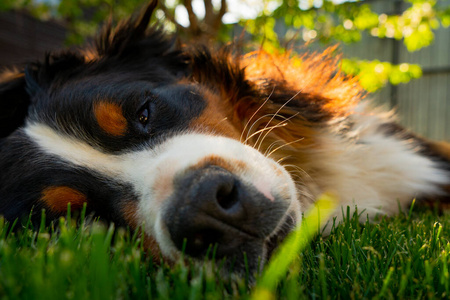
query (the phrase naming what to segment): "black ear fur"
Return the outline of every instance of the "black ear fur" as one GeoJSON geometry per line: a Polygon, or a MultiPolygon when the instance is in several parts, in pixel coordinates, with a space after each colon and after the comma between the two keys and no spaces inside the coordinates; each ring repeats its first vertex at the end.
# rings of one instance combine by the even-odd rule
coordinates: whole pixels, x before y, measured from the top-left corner
{"type": "Polygon", "coordinates": [[[25,76],[23,72],[14,71],[7,74],[0,75],[0,139],[8,136],[24,123],[28,111],[28,107],[30,104],[30,97],[27,92],[25,76]]]}
{"type": "Polygon", "coordinates": [[[113,28],[111,20],[102,31],[96,43],[97,52],[100,57],[104,56],[120,58],[123,57],[129,58],[135,56],[149,57],[164,54],[173,49],[174,41],[170,39],[160,30],[154,27],[148,28],[151,17],[157,5],[158,0],[152,0],[144,9],[138,18],[131,18],[123,22],[120,22],[116,28],[113,28]]]}
{"type": "Polygon", "coordinates": [[[32,102],[33,96],[42,90],[48,88],[51,83],[58,82],[63,82],[69,78],[77,67],[84,63],[84,58],[72,52],[65,52],[57,55],[53,54],[48,54],[44,62],[37,62],[28,64],[24,70],[20,71],[16,70],[12,71],[7,71],[0,75],[0,138],[6,137],[24,124],[28,112],[28,108],[32,102]]]}
{"type": "Polygon", "coordinates": [[[63,51],[58,53],[51,53],[47,54],[43,62],[36,62],[28,64],[25,70],[27,86],[27,90],[31,96],[41,89],[47,89],[52,83],[56,84],[65,82],[79,72],[79,67],[82,67],[85,63],[85,58],[78,53],[70,51],[63,51]]]}

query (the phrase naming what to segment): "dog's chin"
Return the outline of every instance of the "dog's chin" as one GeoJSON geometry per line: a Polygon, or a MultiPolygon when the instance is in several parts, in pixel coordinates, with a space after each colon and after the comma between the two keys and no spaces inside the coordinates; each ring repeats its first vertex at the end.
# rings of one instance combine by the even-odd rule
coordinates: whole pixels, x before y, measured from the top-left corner
{"type": "Polygon", "coordinates": [[[295,229],[298,223],[300,213],[291,207],[281,219],[278,225],[272,233],[265,237],[256,237],[246,240],[231,254],[223,256],[218,255],[217,244],[211,245],[204,255],[193,256],[183,253],[175,247],[170,239],[166,239],[165,243],[172,245],[165,250],[170,249],[169,255],[164,255],[164,251],[160,252],[166,262],[170,264],[182,261],[186,264],[193,263],[200,267],[212,268],[212,274],[219,274],[222,280],[228,279],[233,281],[246,280],[249,285],[253,285],[256,279],[278,248],[285,240],[289,233],[295,229]]]}
{"type": "Polygon", "coordinates": [[[246,280],[250,286],[254,285],[258,276],[260,275],[264,267],[269,261],[280,245],[284,242],[286,238],[295,228],[297,223],[297,212],[291,212],[286,215],[280,223],[276,230],[269,236],[265,240],[261,239],[250,241],[242,245],[241,251],[237,251],[232,257],[225,257],[218,259],[212,259],[215,248],[211,246],[210,255],[202,260],[198,258],[193,260],[201,265],[205,264],[211,266],[220,274],[221,280],[228,279],[233,281],[246,280]]]}
{"type": "Polygon", "coordinates": [[[278,227],[266,240],[264,244],[265,259],[266,263],[272,256],[276,251],[280,245],[284,242],[286,238],[289,234],[291,232],[296,228],[298,220],[297,216],[298,212],[289,212],[284,218],[278,227]]]}

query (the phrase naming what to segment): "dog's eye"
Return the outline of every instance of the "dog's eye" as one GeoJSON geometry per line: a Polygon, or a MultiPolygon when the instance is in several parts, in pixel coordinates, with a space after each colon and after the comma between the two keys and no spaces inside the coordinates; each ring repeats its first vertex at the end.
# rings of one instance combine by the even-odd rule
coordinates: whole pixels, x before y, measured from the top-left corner
{"type": "Polygon", "coordinates": [[[139,121],[142,125],[147,125],[149,118],[149,109],[148,107],[144,107],[140,112],[138,117],[139,121]]]}

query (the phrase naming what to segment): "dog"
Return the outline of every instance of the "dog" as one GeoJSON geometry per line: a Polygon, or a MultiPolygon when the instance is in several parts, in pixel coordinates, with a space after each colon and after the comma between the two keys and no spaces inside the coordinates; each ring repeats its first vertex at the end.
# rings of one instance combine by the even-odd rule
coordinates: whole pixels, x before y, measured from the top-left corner
{"type": "MultiPolygon", "coordinates": [[[[392,215],[409,206],[413,198],[445,199],[450,181],[450,152],[447,145],[427,140],[409,132],[396,123],[394,114],[372,106],[356,79],[342,74],[332,50],[300,56],[267,54],[262,50],[242,56],[229,49],[212,50],[205,46],[182,46],[156,25],[148,26],[157,3],[153,0],[138,17],[104,29],[94,45],[83,49],[48,54],[44,61],[29,63],[24,67],[2,73],[0,83],[1,138],[0,143],[0,214],[10,221],[30,216],[37,223],[44,208],[49,221],[66,215],[69,202],[72,211],[81,210],[85,204],[87,213],[133,230],[144,227],[146,250],[173,263],[183,255],[201,260],[214,244],[215,259],[228,259],[236,272],[257,271],[287,234],[301,222],[302,215],[322,192],[332,191],[351,214],[357,208],[363,221],[380,215],[392,215]]],[[[344,217],[339,207],[333,217],[338,222],[344,217]]]]}

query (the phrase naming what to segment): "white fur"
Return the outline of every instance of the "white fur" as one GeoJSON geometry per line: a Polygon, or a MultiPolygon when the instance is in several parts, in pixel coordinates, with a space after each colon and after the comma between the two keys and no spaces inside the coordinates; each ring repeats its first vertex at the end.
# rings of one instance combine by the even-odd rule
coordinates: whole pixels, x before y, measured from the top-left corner
{"type": "MultiPolygon", "coordinates": [[[[381,112],[369,107],[366,103],[360,103],[349,117],[349,121],[353,124],[350,132],[340,136],[337,132],[328,129],[319,136],[317,142],[321,146],[310,153],[313,167],[308,168],[310,172],[315,172],[312,176],[318,192],[330,191],[337,194],[343,207],[350,206],[352,213],[356,204],[359,212],[365,211],[361,216],[364,221],[368,215],[371,220],[378,214],[386,214],[391,215],[398,212],[399,206],[404,209],[410,204],[413,198],[426,195],[436,195],[440,193],[439,185],[450,182],[449,174],[440,169],[436,162],[418,153],[414,141],[406,140],[394,135],[388,136],[380,129],[380,125],[391,122],[393,114],[381,112]]],[[[339,207],[336,215],[338,222],[343,216],[339,207]]]]}

